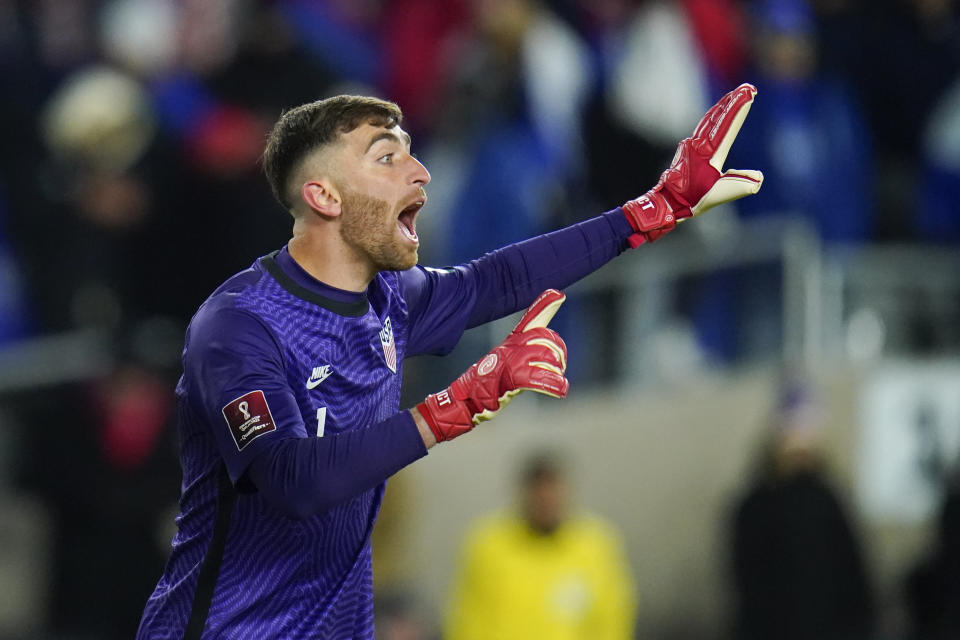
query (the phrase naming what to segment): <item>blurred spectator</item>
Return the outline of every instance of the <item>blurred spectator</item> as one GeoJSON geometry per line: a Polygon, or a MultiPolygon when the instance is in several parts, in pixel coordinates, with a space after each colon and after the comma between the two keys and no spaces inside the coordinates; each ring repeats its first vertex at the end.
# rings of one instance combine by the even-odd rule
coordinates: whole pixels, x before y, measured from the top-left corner
{"type": "Polygon", "coordinates": [[[873,149],[868,130],[854,97],[839,77],[818,67],[815,16],[805,0],[757,0],[752,78],[760,93],[750,112],[749,124],[741,132],[731,152],[730,167],[745,162],[761,167],[765,176],[764,186],[754,199],[738,203],[738,211],[745,217],[776,214],[800,215],[810,221],[825,242],[863,242],[870,239],[873,229],[873,204],[870,179],[872,167],[873,149]]]}
{"type": "MultiPolygon", "coordinates": [[[[382,86],[384,72],[386,67],[380,36],[377,32],[383,18],[384,3],[380,0],[282,0],[278,4],[302,44],[311,55],[338,76],[355,83],[370,86],[382,86]]],[[[200,0],[199,4],[210,4],[200,0]]],[[[264,6],[270,3],[261,1],[264,6]]]]}
{"type": "Polygon", "coordinates": [[[475,4],[475,30],[462,47],[459,71],[447,89],[449,100],[437,127],[454,138],[458,153],[464,157],[461,177],[452,179],[462,187],[450,201],[444,244],[449,250],[440,260],[446,265],[460,262],[552,228],[564,182],[575,172],[579,151],[579,111],[587,86],[587,66],[584,46],[574,32],[547,9],[530,0],[484,0],[475,4]]]}
{"type": "Polygon", "coordinates": [[[655,183],[670,161],[677,141],[689,135],[709,102],[707,70],[696,32],[682,3],[653,1],[641,3],[639,7],[622,7],[611,13],[598,13],[599,28],[594,35],[595,52],[598,57],[599,84],[585,112],[584,134],[590,191],[603,207],[614,207],[640,195],[637,191],[655,183]]]}
{"type": "Polygon", "coordinates": [[[912,237],[918,203],[919,176],[918,171],[922,132],[935,105],[960,72],[960,11],[955,0],[877,0],[863,3],[864,11],[857,28],[850,33],[854,39],[852,57],[856,64],[854,81],[866,107],[877,149],[877,170],[873,176],[879,221],[877,237],[882,240],[906,240],[912,237]]]}
{"type": "Polygon", "coordinates": [[[185,245],[182,252],[191,258],[185,280],[194,308],[225,275],[249,265],[249,257],[286,241],[291,223],[289,215],[275,204],[260,174],[259,159],[266,133],[284,108],[322,98],[341,77],[320,62],[296,31],[310,25],[296,23],[298,2],[276,3],[258,1],[244,4],[187,2],[189,11],[181,17],[179,39],[195,43],[180,50],[181,64],[154,76],[149,85],[163,133],[169,137],[185,166],[178,188],[176,205],[169,209],[168,236],[185,245]],[[203,41],[210,34],[217,36],[203,41]]]}
{"type": "MultiPolygon", "coordinates": [[[[435,143],[428,146],[424,161],[433,174],[430,211],[422,217],[425,241],[420,263],[428,265],[450,265],[473,259],[488,251],[550,230],[583,214],[585,198],[570,187],[581,173],[580,111],[590,85],[586,47],[576,33],[544,4],[530,0],[479,0],[471,3],[471,30],[457,33],[456,52],[458,56],[439,98],[440,108],[434,125],[435,143]]],[[[489,349],[487,332],[467,332],[452,355],[430,366],[437,378],[465,369],[475,358],[475,354],[489,349]]],[[[580,332],[576,331],[577,303],[570,302],[556,328],[564,335],[571,358],[577,358],[581,350],[580,332]]]]}
{"type": "Polygon", "coordinates": [[[909,614],[909,625],[908,640],[946,640],[960,637],[960,474],[955,470],[947,484],[947,488],[936,525],[936,532],[931,551],[912,569],[907,577],[905,598],[909,614]]]}
{"type": "Polygon", "coordinates": [[[167,541],[172,534],[178,470],[175,448],[173,374],[179,349],[166,338],[148,331],[120,344],[115,366],[99,379],[40,389],[16,398],[25,425],[17,468],[17,485],[41,499],[52,515],[54,525],[49,603],[50,618],[45,625],[50,637],[119,640],[134,636],[143,604],[165,562],[167,541]],[[167,345],[167,354],[155,354],[158,345],[167,345]]]}
{"type": "Polygon", "coordinates": [[[40,131],[49,154],[29,182],[16,187],[33,196],[29,208],[20,211],[25,275],[40,331],[60,331],[84,326],[117,331],[154,315],[172,316],[184,323],[209,281],[207,256],[222,255],[208,240],[216,234],[195,235],[212,216],[201,215],[202,198],[184,202],[190,191],[186,167],[169,141],[158,134],[156,111],[142,82],[130,74],[108,65],[94,65],[71,72],[43,106],[40,131]]]}
{"type": "Polygon", "coordinates": [[[470,26],[469,2],[465,0],[451,0],[441,3],[430,0],[395,0],[384,3],[382,22],[382,40],[385,51],[384,62],[385,66],[383,85],[387,96],[404,107],[404,127],[415,140],[426,139],[432,132],[431,122],[442,115],[447,105],[441,98],[441,91],[455,72],[470,26]]]}
{"type": "MultiPolygon", "coordinates": [[[[816,18],[806,0],[755,0],[751,77],[759,91],[747,122],[732,149],[728,166],[758,166],[765,175],[764,186],[754,198],[736,203],[745,225],[759,216],[798,216],[810,224],[821,240],[829,244],[867,242],[873,234],[875,209],[872,190],[873,150],[869,131],[853,95],[840,77],[817,66],[816,18]]],[[[756,268],[724,272],[707,278],[692,295],[692,311],[702,346],[716,359],[728,362],[774,352],[783,339],[780,333],[783,312],[778,302],[782,297],[782,271],[767,264],[756,268]]]]}
{"type": "Polygon", "coordinates": [[[683,4],[705,64],[712,95],[721,95],[746,80],[744,75],[748,51],[748,26],[745,14],[738,0],[683,0],[683,4]]]}
{"type": "Polygon", "coordinates": [[[924,242],[959,244],[960,240],[960,215],[955,204],[960,201],[960,77],[950,88],[934,106],[923,137],[923,159],[919,203],[916,209],[916,236],[924,242]]]}
{"type": "Polygon", "coordinates": [[[778,402],[772,428],[763,449],[757,475],[735,507],[732,536],[732,575],[737,598],[735,639],[752,640],[869,640],[873,625],[873,604],[859,545],[842,506],[826,479],[821,442],[819,407],[804,387],[787,383],[778,402]]]}
{"type": "Polygon", "coordinates": [[[134,77],[113,68],[100,65],[82,68],[69,75],[44,106],[40,127],[51,158],[44,165],[32,214],[33,246],[29,252],[31,288],[41,296],[35,301],[41,328],[51,331],[91,325],[109,329],[140,319],[146,312],[159,310],[153,303],[165,304],[164,283],[149,276],[159,262],[158,239],[153,223],[159,215],[156,186],[160,173],[154,172],[148,155],[155,141],[155,120],[146,92],[134,77]]]}
{"type": "Polygon", "coordinates": [[[632,637],[635,609],[634,587],[620,538],[612,525],[592,516],[570,514],[568,476],[561,462],[551,454],[538,453],[527,460],[519,480],[519,501],[515,509],[493,514],[479,521],[468,535],[454,588],[445,633],[446,640],[459,640],[496,638],[500,640],[548,638],[552,640],[625,640],[632,637]]]}
{"type": "MultiPolygon", "coordinates": [[[[581,29],[590,48],[594,82],[583,110],[584,182],[589,206],[570,211],[569,216],[593,208],[610,209],[638,196],[657,181],[672,159],[677,141],[690,135],[709,101],[712,88],[726,92],[741,81],[739,74],[743,62],[744,42],[734,42],[742,29],[742,14],[737,3],[721,0],[680,2],[612,0],[597,3],[580,0],[571,18],[581,29]]],[[[581,332],[584,344],[575,355],[585,378],[602,381],[616,379],[622,358],[617,347],[601,337],[620,332],[616,321],[631,304],[628,296],[603,291],[591,298],[591,307],[573,318],[572,325],[592,328],[581,332]]],[[[644,289],[644,306],[653,317],[659,315],[660,301],[672,301],[675,291],[672,281],[662,281],[644,289]]]]}

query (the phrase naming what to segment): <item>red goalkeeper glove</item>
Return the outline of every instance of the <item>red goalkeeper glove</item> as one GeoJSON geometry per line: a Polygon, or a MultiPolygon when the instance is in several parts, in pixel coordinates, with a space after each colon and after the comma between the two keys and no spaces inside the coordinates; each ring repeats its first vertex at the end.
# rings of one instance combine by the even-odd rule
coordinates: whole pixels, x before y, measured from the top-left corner
{"type": "Polygon", "coordinates": [[[506,340],[470,368],[444,391],[429,396],[416,407],[439,442],[452,439],[472,429],[476,424],[491,419],[518,393],[528,390],[559,398],[567,396],[569,383],[564,376],[567,353],[562,337],[546,326],[565,299],[565,294],[551,288],[540,295],[528,309],[506,340]]]}
{"type": "Polygon", "coordinates": [[[724,173],[722,168],[730,148],[746,117],[756,94],[756,88],[749,84],[742,84],[722,98],[705,114],[691,137],[680,142],[670,167],[664,172],[656,186],[645,194],[624,204],[622,208],[635,232],[629,239],[632,248],[656,240],[670,231],[683,219],[696,216],[713,207],[758,192],[764,178],[760,171],[748,170],[728,170],[724,173]]]}

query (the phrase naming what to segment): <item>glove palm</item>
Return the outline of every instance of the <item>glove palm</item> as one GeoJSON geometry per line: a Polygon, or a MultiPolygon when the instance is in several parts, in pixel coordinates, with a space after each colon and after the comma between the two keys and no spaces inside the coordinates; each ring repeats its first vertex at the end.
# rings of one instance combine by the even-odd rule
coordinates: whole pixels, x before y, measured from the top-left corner
{"type": "Polygon", "coordinates": [[[728,153],[750,109],[757,89],[751,84],[743,84],[727,94],[704,115],[691,137],[680,142],[670,166],[663,174],[655,187],[642,196],[624,204],[623,209],[635,232],[630,238],[631,246],[636,247],[645,242],[652,242],[669,232],[683,219],[696,216],[715,206],[758,192],[764,178],[760,170],[722,170],[728,153]]]}

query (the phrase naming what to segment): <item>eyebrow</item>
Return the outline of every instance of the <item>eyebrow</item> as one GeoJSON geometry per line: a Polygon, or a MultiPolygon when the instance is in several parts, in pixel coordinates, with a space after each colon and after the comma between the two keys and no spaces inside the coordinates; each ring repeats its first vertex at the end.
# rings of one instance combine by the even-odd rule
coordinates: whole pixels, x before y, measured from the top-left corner
{"type": "MultiPolygon", "coordinates": [[[[401,138],[391,131],[382,131],[372,138],[367,147],[365,153],[370,150],[374,144],[382,140],[389,140],[401,144],[401,138]]],[[[408,148],[411,146],[411,138],[409,134],[405,132],[402,132],[403,140],[408,148]]]]}

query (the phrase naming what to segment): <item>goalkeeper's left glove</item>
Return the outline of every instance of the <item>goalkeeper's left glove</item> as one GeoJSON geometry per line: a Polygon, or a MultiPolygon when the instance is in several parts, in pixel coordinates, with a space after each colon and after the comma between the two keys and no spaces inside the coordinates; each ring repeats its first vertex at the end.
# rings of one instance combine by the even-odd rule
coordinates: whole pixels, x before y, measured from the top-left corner
{"type": "Polygon", "coordinates": [[[754,100],[756,88],[749,84],[742,84],[719,100],[704,116],[691,137],[680,142],[670,167],[663,173],[657,185],[645,194],[624,204],[622,208],[635,233],[628,238],[632,247],[656,240],[670,231],[683,219],[696,216],[713,207],[758,192],[764,176],[758,170],[728,170],[724,173],[722,168],[732,144],[754,100]]]}
{"type": "Polygon", "coordinates": [[[549,288],[533,302],[506,340],[469,369],[442,392],[430,395],[416,407],[438,442],[449,440],[469,431],[480,422],[492,419],[518,393],[528,390],[559,398],[567,396],[569,383],[565,377],[567,351],[562,338],[546,326],[565,299],[565,294],[549,288]]]}

